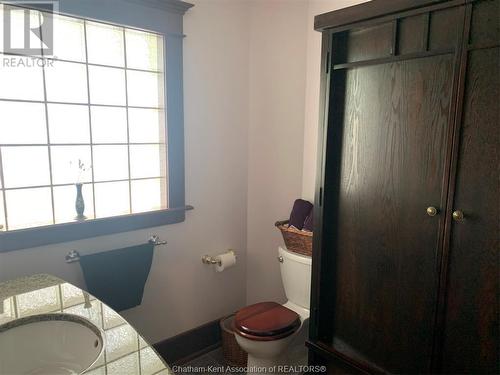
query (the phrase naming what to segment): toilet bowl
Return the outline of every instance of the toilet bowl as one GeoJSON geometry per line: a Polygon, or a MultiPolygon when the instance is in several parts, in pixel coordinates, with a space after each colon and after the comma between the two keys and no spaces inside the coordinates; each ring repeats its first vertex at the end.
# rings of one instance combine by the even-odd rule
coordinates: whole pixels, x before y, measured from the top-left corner
{"type": "Polygon", "coordinates": [[[311,258],[291,252],[280,246],[279,251],[280,270],[283,284],[288,301],[282,305],[275,302],[263,302],[244,307],[237,312],[234,322],[235,337],[241,348],[248,353],[248,369],[247,374],[262,373],[262,368],[267,367],[267,373],[280,372],[277,366],[305,366],[307,362],[307,352],[305,345],[308,329],[311,269],[311,258]]]}

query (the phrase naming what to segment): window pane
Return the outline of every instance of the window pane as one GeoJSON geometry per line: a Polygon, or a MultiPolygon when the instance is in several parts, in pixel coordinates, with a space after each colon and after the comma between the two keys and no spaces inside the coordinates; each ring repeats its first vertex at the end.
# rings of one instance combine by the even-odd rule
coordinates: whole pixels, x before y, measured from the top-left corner
{"type": "Polygon", "coordinates": [[[51,193],[50,188],[37,188],[33,189],[10,190],[6,191],[7,210],[8,214],[9,230],[47,225],[52,224],[52,216],[51,193]]]}
{"type": "Polygon", "coordinates": [[[45,116],[45,108],[44,104],[38,103],[10,102],[0,101],[0,144],[43,144],[47,143],[46,125],[45,116]]]}
{"type": "MultiPolygon", "coordinates": [[[[71,185],[69,186],[64,186],[54,187],[54,203],[55,219],[56,223],[73,222],[77,215],[75,207],[76,195],[76,186],[71,185]]],[[[85,205],[84,215],[89,219],[94,217],[92,186],[89,184],[82,185],[82,193],[85,205]]]]}
{"type": "Polygon", "coordinates": [[[89,63],[124,67],[124,55],[123,32],[123,28],[113,26],[100,23],[97,23],[86,21],[87,35],[87,39],[88,59],[89,63]]]}
{"type": "Polygon", "coordinates": [[[52,146],[51,149],[52,175],[54,184],[62,184],[82,182],[91,182],[91,157],[90,146],[52,146]],[[79,168],[79,161],[83,164],[82,168],[79,168]]]}
{"type": "Polygon", "coordinates": [[[166,208],[166,194],[164,194],[165,180],[163,179],[149,179],[147,180],[137,180],[131,182],[132,212],[135,213],[157,210],[166,208]]]}
{"type": "MultiPolygon", "coordinates": [[[[30,9],[29,11],[30,17],[30,26],[32,29],[38,27],[42,25],[44,21],[43,15],[38,11],[30,9]]],[[[31,31],[29,35],[30,41],[30,48],[34,48],[39,49],[39,53],[38,51],[33,54],[35,55],[42,55],[42,48],[46,49],[45,48],[42,43],[42,40],[32,32],[31,31]]]]}
{"type": "Polygon", "coordinates": [[[160,110],[150,109],[145,109],[129,108],[129,138],[131,143],[165,143],[165,135],[164,112],[160,110]]]}
{"type": "Polygon", "coordinates": [[[111,107],[100,107],[92,106],[91,109],[92,121],[92,135],[93,143],[127,143],[127,125],[126,110],[125,108],[111,107]]]}
{"type": "Polygon", "coordinates": [[[4,27],[4,5],[0,3],[0,50],[3,51],[4,49],[4,43],[3,45],[4,37],[3,33],[4,27]]]}
{"type": "MultiPolygon", "coordinates": [[[[24,45],[24,11],[29,12],[30,22],[30,26],[34,28],[40,25],[39,18],[39,12],[35,10],[27,10],[13,6],[5,5],[5,11],[10,10],[11,32],[10,44],[11,48],[19,49],[28,48],[36,49],[34,55],[41,55],[41,41],[34,33],[30,33],[29,47],[24,45]]],[[[4,22],[3,24],[4,18],[0,8],[0,45],[3,52],[4,48],[3,43],[4,41],[4,22]]],[[[23,54],[23,50],[17,53],[23,54]]]]}
{"type": "Polygon", "coordinates": [[[27,66],[20,63],[28,61],[32,61],[31,58],[25,57],[1,55],[2,61],[0,65],[0,98],[28,100],[36,100],[40,101],[44,100],[43,77],[43,73],[41,68],[35,64],[35,66],[27,66]]]}
{"type": "Polygon", "coordinates": [[[129,182],[113,182],[111,183],[99,183],[95,184],[95,198],[96,216],[97,218],[121,215],[130,213],[129,204],[129,182]]]}
{"type": "Polygon", "coordinates": [[[128,166],[128,151],[127,146],[94,146],[93,149],[94,171],[94,181],[106,181],[124,179],[129,179],[128,166]]]}
{"type": "Polygon", "coordinates": [[[100,67],[93,66],[89,66],[90,97],[92,104],[124,105],[126,104],[125,95],[125,75],[124,70],[120,69],[100,67]]]}
{"type": "Polygon", "coordinates": [[[86,75],[86,68],[84,64],[71,63],[58,61],[54,61],[52,66],[45,68],[46,74],[47,96],[48,101],[64,102],[69,103],[87,103],[88,99],[86,75]]]}
{"type": "Polygon", "coordinates": [[[148,70],[163,70],[163,39],[160,35],[128,29],[125,31],[127,51],[127,67],[130,68],[148,70]]]}
{"type": "Polygon", "coordinates": [[[42,47],[41,41],[31,32],[30,46],[24,46],[24,14],[29,11],[33,26],[39,24],[40,19],[53,21],[54,33],[54,56],[42,70],[43,60],[28,56],[3,56],[3,10],[8,6],[0,3],[0,149],[5,187],[0,186],[0,232],[7,222],[10,230],[75,221],[76,182],[84,183],[83,190],[86,217],[90,219],[128,214],[132,212],[142,212],[167,208],[166,158],[166,136],[164,104],[164,38],[160,35],[61,15],[15,8],[12,19],[13,24],[12,41],[15,48],[42,47]],[[2,202],[11,210],[5,212],[2,202]],[[147,107],[151,109],[129,108],[134,107],[147,107]]]}
{"type": "Polygon", "coordinates": [[[53,104],[48,104],[50,143],[90,143],[90,137],[88,107],[79,105],[53,104]]]}
{"type": "MultiPolygon", "coordinates": [[[[53,29],[54,57],[59,59],[85,62],[85,48],[84,25],[84,21],[74,18],[61,16],[53,14],[53,18],[54,20],[53,29]]],[[[46,12],[42,14],[49,16],[46,12]]]]}
{"type": "Polygon", "coordinates": [[[46,185],[50,185],[50,177],[48,155],[48,147],[44,146],[23,146],[21,147],[3,147],[1,151],[2,153],[2,159],[4,179],[5,188],[23,187],[46,185]]]}
{"type": "Polygon", "coordinates": [[[130,106],[151,107],[163,107],[163,96],[161,89],[163,86],[163,74],[127,70],[127,82],[128,86],[127,90],[128,94],[128,103],[130,106]]]}
{"type": "Polygon", "coordinates": [[[158,145],[130,145],[130,152],[131,178],[159,177],[165,174],[161,172],[166,170],[165,165],[166,153],[163,146],[162,148],[158,145]]]}
{"type": "Polygon", "coordinates": [[[3,192],[4,191],[0,190],[0,231],[4,231],[8,228],[6,228],[5,215],[4,209],[3,192]]]}

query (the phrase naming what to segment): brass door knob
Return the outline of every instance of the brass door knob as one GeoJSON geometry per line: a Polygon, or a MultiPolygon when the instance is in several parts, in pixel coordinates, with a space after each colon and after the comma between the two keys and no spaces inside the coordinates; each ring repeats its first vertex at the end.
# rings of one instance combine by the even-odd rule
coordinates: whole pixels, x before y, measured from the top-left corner
{"type": "Polygon", "coordinates": [[[465,217],[463,212],[459,210],[455,210],[452,214],[453,220],[458,222],[462,222],[463,221],[465,217]]]}
{"type": "Polygon", "coordinates": [[[438,211],[435,207],[431,206],[426,209],[427,214],[432,217],[437,215],[438,211]]]}

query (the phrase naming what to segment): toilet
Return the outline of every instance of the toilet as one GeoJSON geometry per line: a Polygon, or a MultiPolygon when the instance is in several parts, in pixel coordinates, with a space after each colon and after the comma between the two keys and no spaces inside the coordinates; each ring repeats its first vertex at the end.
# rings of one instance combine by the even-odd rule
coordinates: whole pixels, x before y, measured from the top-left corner
{"type": "Polygon", "coordinates": [[[262,373],[262,367],[268,367],[268,372],[283,372],[276,367],[281,366],[307,366],[307,351],[305,347],[305,342],[308,332],[310,297],[311,267],[311,258],[291,252],[280,246],[278,259],[280,263],[280,270],[285,293],[288,301],[282,305],[275,302],[262,302],[242,308],[236,314],[234,322],[235,337],[241,348],[248,353],[248,370],[247,374],[262,373]]]}

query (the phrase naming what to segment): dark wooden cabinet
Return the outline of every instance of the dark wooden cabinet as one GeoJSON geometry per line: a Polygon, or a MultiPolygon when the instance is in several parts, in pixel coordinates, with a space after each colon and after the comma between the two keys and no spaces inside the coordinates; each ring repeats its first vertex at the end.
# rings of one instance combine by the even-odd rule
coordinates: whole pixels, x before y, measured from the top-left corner
{"type": "Polygon", "coordinates": [[[309,346],[311,364],[326,364],[330,373],[499,373],[499,234],[500,212],[499,192],[500,64],[500,0],[457,1],[417,0],[375,0],[368,3],[315,17],[316,28],[323,32],[321,139],[316,199],[311,318],[309,346]]]}

